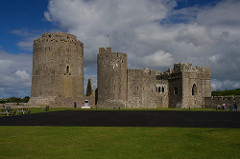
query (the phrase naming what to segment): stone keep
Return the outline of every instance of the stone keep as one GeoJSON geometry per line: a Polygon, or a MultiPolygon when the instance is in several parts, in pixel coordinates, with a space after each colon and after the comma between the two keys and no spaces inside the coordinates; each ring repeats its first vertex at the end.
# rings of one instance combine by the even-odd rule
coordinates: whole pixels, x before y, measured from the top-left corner
{"type": "Polygon", "coordinates": [[[100,108],[108,108],[119,107],[124,108],[126,107],[127,99],[127,55],[123,53],[119,52],[113,52],[112,53],[111,48],[104,49],[106,48],[101,48],[100,47],[97,61],[98,63],[98,97],[97,106],[100,108]]]}
{"type": "Polygon", "coordinates": [[[31,98],[29,102],[30,105],[47,105],[57,97],[80,97],[84,95],[84,73],[83,69],[84,59],[84,46],[82,42],[76,39],[76,36],[66,33],[56,32],[58,33],[44,33],[41,38],[34,40],[33,49],[33,62],[32,83],[31,98]]]}
{"type": "Polygon", "coordinates": [[[176,63],[170,75],[169,80],[169,107],[176,108],[200,108],[204,106],[204,97],[211,97],[211,83],[210,85],[211,75],[210,68],[208,67],[200,67],[198,66],[194,68],[193,69],[192,64],[178,63],[176,63]]]}

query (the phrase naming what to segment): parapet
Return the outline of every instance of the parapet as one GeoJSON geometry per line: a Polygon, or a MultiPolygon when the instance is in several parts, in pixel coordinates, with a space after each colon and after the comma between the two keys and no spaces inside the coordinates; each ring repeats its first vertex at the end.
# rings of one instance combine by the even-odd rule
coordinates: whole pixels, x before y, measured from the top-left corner
{"type": "Polygon", "coordinates": [[[127,63],[127,54],[120,52],[112,52],[111,48],[109,47],[107,48],[99,48],[99,52],[98,57],[99,62],[103,60],[103,61],[107,60],[111,60],[109,61],[113,62],[127,63]]]}
{"type": "Polygon", "coordinates": [[[211,72],[209,67],[205,67],[195,66],[197,67],[193,69],[199,72],[206,73],[210,73],[211,72]]]}
{"type": "Polygon", "coordinates": [[[69,38],[73,39],[76,39],[76,36],[72,34],[68,33],[60,32],[56,32],[54,33],[46,33],[42,34],[42,38],[62,38],[71,39],[69,38]]]}
{"type": "Polygon", "coordinates": [[[99,48],[99,54],[104,53],[112,53],[112,51],[111,47],[106,47],[108,48],[99,48]]]}
{"type": "Polygon", "coordinates": [[[128,72],[132,74],[136,74],[134,75],[139,74],[143,74],[157,76],[155,75],[159,75],[162,73],[160,71],[150,70],[147,68],[143,69],[145,70],[139,69],[128,69],[128,72]]]}
{"type": "Polygon", "coordinates": [[[203,67],[197,66],[194,68],[192,67],[192,63],[175,63],[174,66],[172,74],[173,73],[185,72],[189,72],[204,73],[210,73],[210,68],[208,67],[203,67]]]}
{"type": "Polygon", "coordinates": [[[173,72],[175,73],[179,72],[188,71],[192,70],[192,63],[186,63],[188,64],[184,63],[175,63],[174,65],[173,72]]]}
{"type": "Polygon", "coordinates": [[[57,41],[55,42],[59,41],[72,42],[76,43],[74,42],[78,42],[82,45],[84,44],[80,41],[76,39],[78,38],[74,35],[69,33],[60,32],[50,33],[45,32],[47,33],[42,34],[42,37],[33,41],[36,43],[42,41],[47,41],[45,42],[53,41],[57,41]]]}
{"type": "Polygon", "coordinates": [[[144,71],[140,69],[128,69],[129,74],[130,72],[134,74],[142,74],[144,71]]]}

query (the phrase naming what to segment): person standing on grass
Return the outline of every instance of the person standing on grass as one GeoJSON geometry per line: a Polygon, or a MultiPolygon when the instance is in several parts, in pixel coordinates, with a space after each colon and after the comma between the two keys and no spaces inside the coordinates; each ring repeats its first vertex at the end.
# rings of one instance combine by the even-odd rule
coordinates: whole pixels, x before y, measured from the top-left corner
{"type": "Polygon", "coordinates": [[[75,101],[74,103],[74,107],[76,110],[77,105],[75,101]]]}
{"type": "Polygon", "coordinates": [[[231,104],[230,109],[230,111],[233,111],[233,108],[231,104]]]}
{"type": "Polygon", "coordinates": [[[222,110],[225,110],[225,103],[223,103],[222,106],[222,110]]]}
{"type": "Polygon", "coordinates": [[[234,108],[237,113],[238,106],[235,101],[234,106],[234,108]]]}

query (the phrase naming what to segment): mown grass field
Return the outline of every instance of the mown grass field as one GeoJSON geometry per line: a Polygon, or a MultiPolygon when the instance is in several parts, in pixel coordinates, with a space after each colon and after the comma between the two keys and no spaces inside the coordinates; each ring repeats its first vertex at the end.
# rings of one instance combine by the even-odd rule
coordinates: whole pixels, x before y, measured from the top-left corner
{"type": "Polygon", "coordinates": [[[187,159],[197,158],[209,159],[218,158],[235,159],[240,158],[239,147],[240,149],[240,129],[210,128],[171,128],[161,127],[157,128],[135,127],[43,127],[31,126],[27,127],[7,126],[0,126],[0,158],[8,159],[13,158],[23,159],[28,158],[89,158],[118,159],[127,158],[125,159],[134,158],[140,159],[149,158],[172,158],[187,159]]]}
{"type": "MultiPolygon", "coordinates": [[[[240,158],[239,147],[240,149],[240,129],[228,128],[190,128],[158,127],[153,128],[147,127],[76,127],[22,126],[0,126],[0,158],[7,159],[16,158],[21,159],[30,158],[28,159],[37,158],[88,158],[118,159],[127,158],[125,159],[134,158],[140,159],[149,158],[170,158],[187,159],[200,158],[207,159],[218,158],[235,159],[240,158]]],[[[133,110],[168,111],[217,111],[213,109],[137,109],[121,109],[124,110],[133,110]]],[[[49,111],[76,110],[72,108],[50,108],[49,111]]],[[[42,113],[46,112],[39,108],[30,108],[31,113],[42,113]]],[[[101,111],[101,109],[95,110],[94,109],[90,111],[101,111]]]]}

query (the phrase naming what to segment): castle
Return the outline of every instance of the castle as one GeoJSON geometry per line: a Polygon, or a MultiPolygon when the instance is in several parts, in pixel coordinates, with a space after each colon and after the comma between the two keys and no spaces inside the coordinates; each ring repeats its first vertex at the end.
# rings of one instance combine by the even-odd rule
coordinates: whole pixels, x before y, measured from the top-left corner
{"type": "Polygon", "coordinates": [[[89,101],[89,105],[101,108],[112,108],[116,107],[127,108],[195,108],[204,107],[206,97],[211,97],[211,87],[210,83],[211,77],[211,73],[209,67],[198,67],[193,68],[192,64],[176,63],[173,68],[168,69],[166,72],[154,71],[147,68],[143,70],[137,69],[128,69],[127,64],[127,54],[120,52],[112,52],[111,48],[100,48],[97,57],[98,70],[97,71],[97,88],[95,92],[90,79],[88,83],[86,96],[84,93],[84,44],[73,35],[68,33],[56,32],[58,33],[44,33],[41,38],[34,40],[33,49],[33,65],[31,98],[28,104],[34,106],[48,105],[52,107],[72,107],[75,102],[82,107],[85,101],[89,101]]]}

